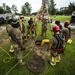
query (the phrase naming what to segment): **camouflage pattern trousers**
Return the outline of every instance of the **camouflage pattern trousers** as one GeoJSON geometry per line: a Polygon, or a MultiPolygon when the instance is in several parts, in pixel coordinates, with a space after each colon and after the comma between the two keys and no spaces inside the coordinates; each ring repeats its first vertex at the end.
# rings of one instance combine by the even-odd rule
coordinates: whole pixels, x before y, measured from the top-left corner
{"type": "Polygon", "coordinates": [[[22,52],[21,49],[19,45],[17,44],[13,44],[14,50],[14,52],[15,56],[19,63],[22,63],[23,54],[23,50],[22,52]]]}

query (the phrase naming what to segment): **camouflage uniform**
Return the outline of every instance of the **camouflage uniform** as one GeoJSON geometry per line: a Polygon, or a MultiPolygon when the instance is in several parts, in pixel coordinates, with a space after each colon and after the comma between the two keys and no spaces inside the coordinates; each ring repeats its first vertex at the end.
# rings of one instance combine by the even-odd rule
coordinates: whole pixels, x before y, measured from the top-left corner
{"type": "Polygon", "coordinates": [[[34,28],[35,34],[36,36],[36,32],[37,24],[37,20],[38,19],[34,18],[34,28]]]}
{"type": "Polygon", "coordinates": [[[23,21],[20,25],[20,29],[22,34],[23,42],[24,43],[26,39],[25,28],[24,23],[23,21]]]}
{"type": "Polygon", "coordinates": [[[21,47],[18,43],[18,42],[16,41],[20,39],[22,44],[22,36],[21,31],[17,28],[12,28],[10,32],[10,35],[12,40],[12,44],[14,48],[14,50],[15,56],[19,63],[22,63],[23,51],[21,51],[21,47]]]}
{"type": "Polygon", "coordinates": [[[34,36],[34,25],[32,20],[29,20],[28,23],[29,25],[27,27],[28,30],[27,33],[29,37],[30,31],[34,36]]]}
{"type": "MultiPolygon", "coordinates": [[[[48,44],[53,45],[50,47],[55,48],[56,48],[56,46],[58,42],[56,38],[54,37],[53,36],[50,40],[50,43],[48,44]]],[[[51,49],[51,53],[54,57],[55,56],[59,53],[61,52],[58,52],[51,49]]]]}
{"type": "MultiPolygon", "coordinates": [[[[49,44],[51,57],[50,60],[50,62],[52,66],[56,65],[57,64],[55,63],[60,61],[60,54],[63,53],[64,47],[64,39],[62,37],[62,42],[63,40],[62,44],[63,48],[61,47],[62,48],[57,47],[59,46],[58,41],[54,36],[50,39],[50,40],[49,44]]],[[[60,40],[59,39],[59,41],[60,41],[60,40]]]]}
{"type": "Polygon", "coordinates": [[[6,30],[9,36],[10,32],[10,31],[12,28],[13,27],[9,24],[6,25],[6,30]]]}
{"type": "Polygon", "coordinates": [[[66,42],[68,42],[66,41],[70,38],[71,34],[70,36],[71,32],[70,33],[69,28],[63,28],[62,31],[62,33],[64,37],[66,42]]]}
{"type": "MultiPolygon", "coordinates": [[[[8,34],[10,42],[11,43],[10,31],[12,28],[13,27],[9,24],[6,25],[6,30],[8,34]]],[[[9,50],[10,52],[14,52],[14,51],[12,44],[9,50]]]]}
{"type": "Polygon", "coordinates": [[[47,24],[47,23],[46,19],[43,19],[42,22],[42,37],[45,33],[45,37],[46,36],[47,24]]]}

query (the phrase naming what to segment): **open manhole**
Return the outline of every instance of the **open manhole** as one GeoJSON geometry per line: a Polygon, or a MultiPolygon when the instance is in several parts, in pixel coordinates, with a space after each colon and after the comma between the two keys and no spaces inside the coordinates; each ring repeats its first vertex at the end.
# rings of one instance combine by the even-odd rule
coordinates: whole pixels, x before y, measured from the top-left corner
{"type": "Polygon", "coordinates": [[[37,55],[33,55],[35,56],[32,56],[28,59],[27,64],[28,69],[33,72],[36,73],[38,73],[44,70],[45,66],[45,61],[42,59],[43,58],[37,55]]]}

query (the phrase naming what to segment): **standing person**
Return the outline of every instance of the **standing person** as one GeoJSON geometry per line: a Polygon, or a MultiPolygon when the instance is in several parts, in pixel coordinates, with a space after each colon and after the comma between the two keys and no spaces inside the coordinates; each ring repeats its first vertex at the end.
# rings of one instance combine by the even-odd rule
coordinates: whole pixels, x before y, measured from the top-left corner
{"type": "Polygon", "coordinates": [[[70,25],[70,22],[69,21],[65,21],[64,24],[64,28],[62,29],[62,33],[65,39],[65,41],[66,43],[71,36],[71,30],[68,26],[70,25]]]}
{"type": "MultiPolygon", "coordinates": [[[[10,40],[10,44],[11,42],[10,31],[12,28],[11,24],[12,20],[11,17],[8,16],[6,19],[6,30],[8,34],[10,40]]],[[[9,51],[10,52],[14,52],[13,46],[11,44],[9,51]]]]}
{"type": "Polygon", "coordinates": [[[59,29],[62,29],[62,25],[61,25],[59,20],[56,20],[55,23],[57,25],[61,28],[59,29]]]}
{"type": "Polygon", "coordinates": [[[37,34],[36,35],[37,24],[37,18],[34,18],[34,25],[35,37],[37,34]]]}
{"type": "Polygon", "coordinates": [[[23,57],[23,50],[25,50],[25,48],[22,42],[24,42],[22,40],[22,36],[21,32],[18,28],[20,27],[20,25],[17,18],[15,17],[13,18],[12,27],[13,27],[10,31],[10,36],[12,40],[12,44],[14,49],[14,53],[16,58],[21,65],[25,65],[25,64],[22,59],[23,57]]]}
{"type": "Polygon", "coordinates": [[[47,21],[44,17],[42,20],[42,32],[41,36],[44,36],[44,34],[46,38],[47,25],[47,21]]]}
{"type": "Polygon", "coordinates": [[[23,42],[23,43],[27,40],[26,36],[25,27],[25,23],[26,19],[25,21],[24,18],[25,17],[21,18],[20,29],[22,34],[23,42]]]}
{"type": "Polygon", "coordinates": [[[28,31],[27,33],[29,38],[30,31],[31,32],[33,37],[34,35],[35,37],[34,33],[34,29],[33,18],[30,18],[29,22],[28,20],[28,28],[27,26],[28,31]]]}
{"type": "Polygon", "coordinates": [[[61,34],[60,35],[60,30],[59,26],[55,25],[53,28],[54,35],[53,36],[50,40],[48,47],[48,50],[50,50],[51,56],[50,63],[53,67],[55,65],[57,64],[55,63],[60,61],[60,55],[63,51],[64,47],[64,40],[61,34]]]}

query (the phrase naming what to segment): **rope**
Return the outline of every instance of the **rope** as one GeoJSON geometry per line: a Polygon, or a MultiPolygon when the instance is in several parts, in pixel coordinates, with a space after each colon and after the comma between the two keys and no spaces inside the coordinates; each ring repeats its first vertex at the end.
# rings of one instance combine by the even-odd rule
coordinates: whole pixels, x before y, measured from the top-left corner
{"type": "Polygon", "coordinates": [[[0,47],[8,56],[9,57],[5,57],[3,60],[4,63],[7,63],[12,59],[16,57],[11,57],[11,55],[4,49],[0,46],[0,47]]]}
{"type": "MultiPolygon", "coordinates": [[[[16,58],[14,57],[13,57],[4,49],[0,46],[0,49],[4,51],[8,56],[9,57],[5,57],[3,60],[4,63],[7,63],[11,61],[11,59],[16,58]]],[[[32,45],[32,44],[28,47],[25,48],[28,49],[33,46],[32,45]]]]}
{"type": "MultiPolygon", "coordinates": [[[[39,33],[39,30],[38,30],[37,36],[36,36],[35,40],[33,41],[32,47],[30,50],[22,59],[23,59],[27,56],[32,52],[33,48],[35,47],[35,42],[37,38],[39,33]]],[[[12,69],[13,70],[19,64],[19,62],[16,63],[13,67],[11,67],[11,69],[5,75],[8,75],[12,69]]],[[[40,29],[39,27],[38,29],[40,29]]],[[[40,26],[39,26],[40,27],[40,26]]]]}

